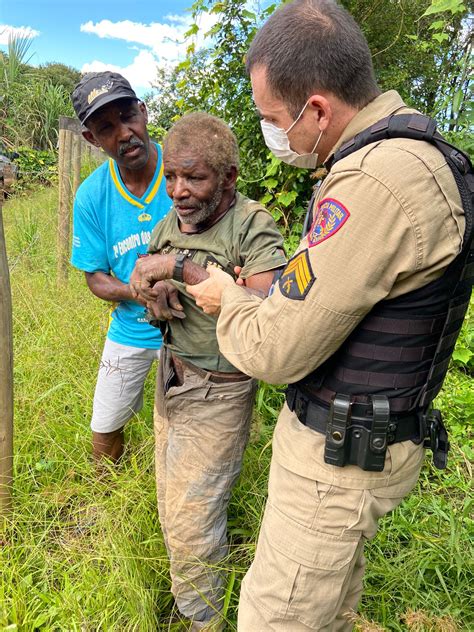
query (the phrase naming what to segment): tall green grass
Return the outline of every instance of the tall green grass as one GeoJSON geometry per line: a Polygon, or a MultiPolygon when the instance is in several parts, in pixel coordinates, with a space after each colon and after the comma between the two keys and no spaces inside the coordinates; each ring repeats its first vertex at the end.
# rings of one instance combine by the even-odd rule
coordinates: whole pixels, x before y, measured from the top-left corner
{"type": "MultiPolygon", "coordinates": [[[[55,276],[56,190],[46,189],[10,201],[3,207],[14,304],[15,394],[15,452],[14,513],[0,546],[0,630],[143,631],[184,629],[167,622],[174,606],[169,592],[168,563],[157,518],[153,466],[152,405],[154,375],[148,378],[145,409],[127,427],[127,452],[123,463],[99,480],[91,463],[89,422],[95,380],[108,318],[108,306],[88,293],[82,274],[71,268],[68,286],[58,289],[55,276]]],[[[474,629],[472,602],[472,523],[471,518],[469,424],[472,419],[472,378],[458,370],[451,371],[441,401],[446,413],[454,443],[449,469],[440,474],[427,463],[417,489],[393,515],[383,520],[378,537],[367,547],[368,562],[366,588],[357,625],[362,630],[408,630],[449,632],[474,629]]],[[[257,400],[255,422],[243,472],[231,500],[229,526],[232,548],[225,566],[231,570],[227,594],[229,630],[235,629],[239,584],[252,558],[265,499],[272,429],[283,396],[276,388],[262,385],[257,400]]]]}

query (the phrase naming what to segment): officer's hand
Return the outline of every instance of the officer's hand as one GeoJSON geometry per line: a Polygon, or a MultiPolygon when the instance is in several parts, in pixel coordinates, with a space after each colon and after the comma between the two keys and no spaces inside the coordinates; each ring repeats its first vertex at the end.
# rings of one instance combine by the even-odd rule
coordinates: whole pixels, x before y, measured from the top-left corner
{"type": "Polygon", "coordinates": [[[153,289],[156,282],[166,279],[172,278],[176,258],[172,255],[165,255],[155,254],[144,257],[138,259],[133,270],[129,283],[132,294],[137,301],[139,296],[150,302],[156,298],[156,294],[153,289]]]}
{"type": "Polygon", "coordinates": [[[205,314],[218,315],[221,307],[221,299],[224,288],[230,285],[234,285],[234,279],[228,274],[214,266],[208,264],[207,271],[209,274],[209,278],[196,285],[192,286],[186,285],[186,291],[196,299],[196,304],[204,310],[205,314]]]}
{"type": "Polygon", "coordinates": [[[245,280],[240,278],[241,270],[242,272],[242,267],[238,266],[235,266],[234,268],[234,272],[237,278],[236,280],[236,284],[240,286],[245,286],[245,280]]]}
{"type": "Polygon", "coordinates": [[[147,307],[156,320],[171,320],[174,318],[185,318],[183,307],[179,301],[178,295],[178,291],[174,285],[167,281],[158,281],[153,287],[153,292],[155,296],[154,300],[147,301],[147,307]]]}

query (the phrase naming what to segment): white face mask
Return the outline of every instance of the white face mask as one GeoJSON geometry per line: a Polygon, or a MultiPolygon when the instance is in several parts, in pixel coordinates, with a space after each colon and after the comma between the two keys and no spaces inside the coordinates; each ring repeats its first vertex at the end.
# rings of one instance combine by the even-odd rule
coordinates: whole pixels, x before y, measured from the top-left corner
{"type": "Polygon", "coordinates": [[[319,163],[319,157],[314,152],[318,145],[323,133],[322,129],[310,154],[299,154],[291,149],[289,139],[287,135],[300,119],[308,103],[307,102],[296,119],[287,130],[282,129],[264,120],[261,121],[261,125],[262,131],[266,145],[275,156],[286,163],[296,167],[311,169],[316,169],[319,163]]]}

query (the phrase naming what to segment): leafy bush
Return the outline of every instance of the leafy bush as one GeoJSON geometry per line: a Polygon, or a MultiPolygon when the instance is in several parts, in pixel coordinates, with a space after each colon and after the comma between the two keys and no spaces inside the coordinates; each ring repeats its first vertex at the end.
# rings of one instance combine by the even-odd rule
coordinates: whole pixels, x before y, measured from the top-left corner
{"type": "Polygon", "coordinates": [[[53,150],[57,147],[59,115],[74,115],[70,98],[71,68],[64,84],[60,81],[61,75],[67,67],[60,67],[58,76],[57,68],[37,69],[29,65],[32,56],[29,51],[32,42],[26,38],[13,38],[9,41],[7,52],[0,51],[0,138],[10,147],[27,146],[43,149],[53,150]]]}
{"type": "Polygon", "coordinates": [[[44,184],[50,184],[57,181],[58,170],[57,163],[57,155],[54,151],[36,150],[25,147],[21,147],[16,151],[19,155],[15,161],[18,165],[19,171],[19,182],[16,188],[23,188],[33,182],[44,184]]]}
{"type": "Polygon", "coordinates": [[[161,143],[166,133],[166,131],[162,126],[151,123],[150,122],[147,126],[148,132],[151,139],[157,142],[161,143]]]}

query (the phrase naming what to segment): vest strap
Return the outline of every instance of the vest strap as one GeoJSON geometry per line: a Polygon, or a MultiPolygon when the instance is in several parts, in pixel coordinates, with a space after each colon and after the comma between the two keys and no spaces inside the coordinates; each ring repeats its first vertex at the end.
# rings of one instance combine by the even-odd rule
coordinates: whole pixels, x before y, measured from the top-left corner
{"type": "MultiPolygon", "coordinates": [[[[315,404],[316,400],[320,400],[322,405],[330,405],[327,403],[331,402],[337,393],[335,391],[324,386],[317,388],[313,388],[304,384],[302,392],[305,393],[308,391],[308,395],[315,404]]],[[[417,403],[418,397],[416,396],[411,396],[390,398],[390,408],[392,414],[406,413],[414,408],[417,403]]],[[[356,395],[351,396],[352,402],[365,406],[367,411],[369,407],[369,397],[365,395],[356,395]]]]}
{"type": "Polygon", "coordinates": [[[460,278],[460,281],[472,281],[474,278],[474,261],[465,266],[460,278]]]}
{"type": "Polygon", "coordinates": [[[448,351],[450,356],[457,341],[458,335],[458,330],[456,329],[455,331],[448,335],[442,337],[438,345],[437,349],[437,353],[440,354],[448,353],[448,351]]]}
{"type": "Polygon", "coordinates": [[[384,333],[406,335],[432,334],[442,331],[445,323],[445,317],[415,320],[410,320],[372,316],[368,316],[360,325],[361,329],[384,333]]]}
{"type": "Polygon", "coordinates": [[[416,387],[425,383],[429,371],[425,371],[414,373],[388,373],[352,370],[346,367],[336,367],[334,370],[334,376],[341,381],[362,386],[370,386],[388,388],[392,389],[416,387]]]}
{"type": "Polygon", "coordinates": [[[431,358],[433,353],[436,349],[437,345],[435,344],[427,346],[417,347],[395,347],[357,342],[352,342],[347,344],[347,350],[350,355],[355,357],[382,361],[405,362],[416,362],[431,358]]]}

